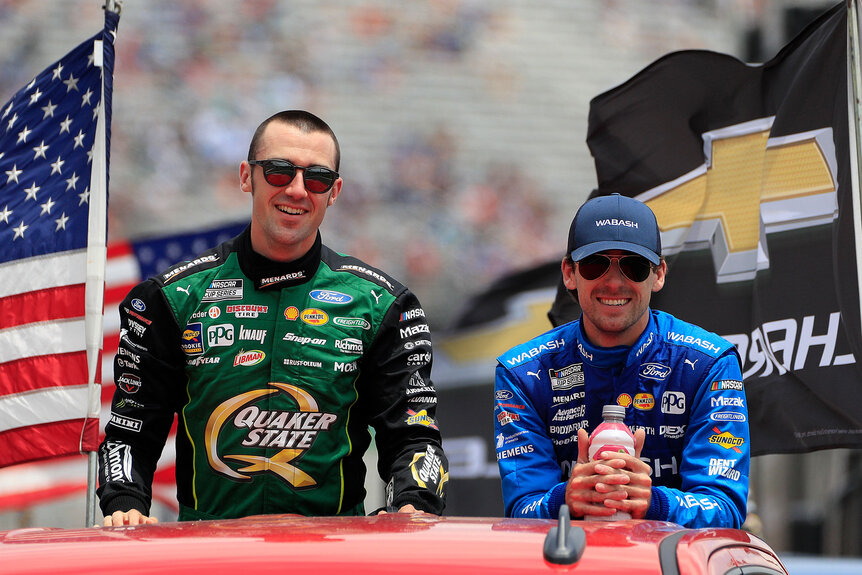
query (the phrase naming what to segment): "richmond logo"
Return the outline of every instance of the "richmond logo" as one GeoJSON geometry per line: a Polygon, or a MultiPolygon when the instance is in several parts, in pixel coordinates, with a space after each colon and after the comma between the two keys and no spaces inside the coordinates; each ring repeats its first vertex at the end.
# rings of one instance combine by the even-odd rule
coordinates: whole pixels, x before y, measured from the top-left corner
{"type": "MultiPolygon", "coordinates": [[[[310,488],[317,485],[317,481],[295,464],[312,445],[320,432],[328,431],[338,419],[338,415],[319,411],[316,401],[307,391],[286,383],[269,382],[270,388],[254,390],[237,395],[225,401],[212,412],[207,423],[205,433],[205,444],[208,461],[212,469],[223,476],[240,481],[250,481],[253,474],[274,473],[295,488],[310,488]],[[241,454],[221,454],[219,448],[219,439],[222,434],[228,435],[229,430],[246,434],[240,443],[246,450],[241,454]],[[272,400],[285,395],[296,405],[297,410],[277,410],[263,409],[255,404],[264,398],[268,398],[266,406],[272,405],[272,400]],[[268,449],[281,448],[279,452],[270,457],[248,453],[257,449],[268,449]],[[228,465],[225,460],[241,462],[237,470],[228,465]]],[[[222,447],[222,451],[238,448],[233,441],[230,447],[222,447]]]]}

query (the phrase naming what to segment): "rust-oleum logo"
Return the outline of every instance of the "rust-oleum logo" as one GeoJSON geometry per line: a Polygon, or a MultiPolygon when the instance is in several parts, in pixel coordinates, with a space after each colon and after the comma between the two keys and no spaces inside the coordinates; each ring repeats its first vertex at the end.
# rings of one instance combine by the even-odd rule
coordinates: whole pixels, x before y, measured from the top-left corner
{"type": "Polygon", "coordinates": [[[234,396],[220,404],[210,415],[205,431],[205,443],[208,462],[214,471],[229,478],[240,481],[250,481],[254,474],[273,473],[295,488],[310,488],[317,485],[317,481],[299,467],[297,462],[312,445],[320,433],[328,431],[338,419],[338,415],[319,411],[317,402],[307,391],[289,384],[269,381],[269,388],[254,390],[234,396]],[[274,398],[285,396],[297,407],[293,410],[264,409],[256,404],[267,397],[266,407],[271,406],[274,398]],[[245,435],[238,446],[235,442],[219,447],[220,437],[228,430],[238,430],[245,435]],[[278,452],[271,457],[254,454],[259,450],[263,452],[279,448],[278,452]],[[241,463],[236,469],[227,464],[226,460],[241,463]]]}

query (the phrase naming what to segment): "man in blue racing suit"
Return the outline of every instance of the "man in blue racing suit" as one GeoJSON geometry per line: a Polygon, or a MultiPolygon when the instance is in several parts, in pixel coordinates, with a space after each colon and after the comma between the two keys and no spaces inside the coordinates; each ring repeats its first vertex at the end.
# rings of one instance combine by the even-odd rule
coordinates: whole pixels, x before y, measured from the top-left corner
{"type": "Polygon", "coordinates": [[[710,332],[649,307],[651,293],[662,289],[668,268],[661,256],[660,232],[653,211],[635,199],[615,194],[595,198],[582,205],[570,227],[568,251],[561,265],[565,286],[579,301],[581,317],[509,350],[497,359],[495,395],[495,437],[506,515],[517,517],[557,517],[561,506],[567,504],[573,517],[613,515],[617,510],[629,513],[633,518],[671,521],[689,527],[740,527],[745,519],[750,466],[748,419],[739,358],[731,343],[710,332]],[[625,423],[635,432],[635,454],[600,452],[597,461],[588,461],[588,434],[602,421],[602,407],[608,403],[626,407],[625,423]]]}

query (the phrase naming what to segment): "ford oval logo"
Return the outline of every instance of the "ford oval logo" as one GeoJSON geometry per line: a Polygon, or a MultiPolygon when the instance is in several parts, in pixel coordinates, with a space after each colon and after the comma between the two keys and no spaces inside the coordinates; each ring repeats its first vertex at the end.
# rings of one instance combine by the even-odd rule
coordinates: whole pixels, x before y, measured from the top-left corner
{"type": "Polygon", "coordinates": [[[642,377],[658,381],[662,381],[666,379],[672,371],[670,367],[659,363],[654,363],[650,362],[642,365],[639,373],[642,377]]]}
{"type": "Polygon", "coordinates": [[[328,290],[312,290],[309,295],[314,300],[326,303],[339,304],[345,304],[350,302],[353,298],[352,296],[340,292],[328,290]]]}
{"type": "Polygon", "coordinates": [[[132,307],[138,312],[142,312],[146,310],[146,306],[144,302],[140,299],[138,298],[134,298],[131,302],[132,307]]]}
{"type": "Polygon", "coordinates": [[[510,391],[506,390],[500,390],[495,392],[495,398],[498,400],[507,400],[512,398],[514,394],[510,391]]]}

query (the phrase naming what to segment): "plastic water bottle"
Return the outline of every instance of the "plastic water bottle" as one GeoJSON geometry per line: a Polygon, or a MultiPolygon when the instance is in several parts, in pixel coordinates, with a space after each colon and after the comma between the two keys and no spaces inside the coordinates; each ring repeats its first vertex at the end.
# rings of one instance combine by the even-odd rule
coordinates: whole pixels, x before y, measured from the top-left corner
{"type": "MultiPolygon", "coordinates": [[[[588,453],[591,461],[596,460],[597,454],[608,451],[635,455],[634,436],[624,422],[625,414],[625,407],[617,405],[605,405],[602,410],[603,422],[591,433],[588,453]]],[[[594,520],[612,521],[630,519],[630,514],[626,512],[616,511],[612,516],[585,516],[585,519],[594,520]]]]}

